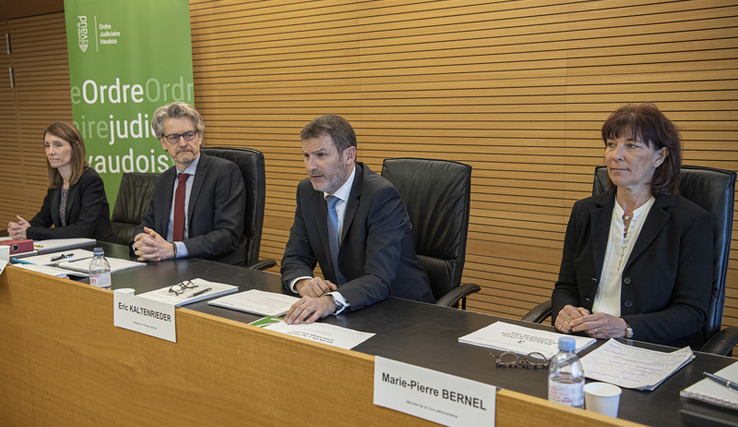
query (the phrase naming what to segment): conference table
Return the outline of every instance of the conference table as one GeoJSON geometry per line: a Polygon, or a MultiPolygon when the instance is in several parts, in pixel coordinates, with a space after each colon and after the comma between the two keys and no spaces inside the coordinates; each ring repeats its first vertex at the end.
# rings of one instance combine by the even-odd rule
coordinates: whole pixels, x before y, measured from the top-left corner
{"type": "MultiPolygon", "coordinates": [[[[497,386],[496,425],[583,425],[631,425],[684,426],[680,409],[738,424],[738,412],[678,396],[680,391],[703,378],[703,372],[715,372],[733,363],[735,359],[696,352],[696,358],[652,391],[622,390],[618,419],[547,402],[547,371],[497,367],[489,349],[458,343],[458,338],[501,320],[542,330],[555,330],[551,327],[391,297],[361,310],[326,318],[321,321],[376,335],[348,351],[250,326],[259,316],[212,306],[203,300],[176,310],[177,344],[113,326],[113,292],[8,266],[0,278],[0,397],[0,425],[276,425],[290,422],[305,425],[351,422],[356,425],[434,425],[428,421],[372,404],[373,358],[378,356],[497,386]]],[[[152,263],[112,274],[113,289],[133,287],[138,294],[196,278],[240,286],[239,291],[253,289],[287,294],[278,275],[194,258],[152,263]]],[[[129,258],[127,247],[102,243],[107,257],[129,258]]],[[[675,349],[625,339],[620,342],[662,351],[675,349]]],[[[602,340],[581,352],[581,357],[606,342],[602,340]]]]}

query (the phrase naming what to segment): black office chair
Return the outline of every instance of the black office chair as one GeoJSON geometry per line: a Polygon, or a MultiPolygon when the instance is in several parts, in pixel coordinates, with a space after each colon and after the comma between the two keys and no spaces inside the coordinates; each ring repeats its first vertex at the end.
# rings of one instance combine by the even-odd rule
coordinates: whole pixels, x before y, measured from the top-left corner
{"type": "MultiPolygon", "coordinates": [[[[702,330],[709,341],[699,351],[722,355],[730,355],[734,346],[738,343],[738,328],[728,328],[721,331],[722,320],[726,289],[726,281],[730,250],[735,192],[736,172],[697,166],[682,166],[679,188],[681,195],[697,204],[710,213],[713,225],[713,282],[707,320],[702,330]]],[[[547,300],[535,307],[523,317],[523,320],[540,323],[551,315],[551,301],[547,300]]],[[[598,166],[595,170],[592,195],[600,194],[608,190],[608,178],[606,166],[598,166]]]]}
{"type": "Polygon", "coordinates": [[[246,208],[244,212],[244,233],[246,240],[246,251],[245,266],[255,269],[262,270],[276,266],[276,262],[269,259],[258,261],[264,218],[266,185],[265,168],[265,160],[262,152],[253,149],[240,147],[208,147],[200,149],[205,154],[230,160],[238,166],[242,173],[244,180],[246,196],[246,208]]]}
{"type": "Polygon", "coordinates": [[[113,242],[125,244],[133,240],[136,227],[140,224],[142,216],[148,208],[153,194],[156,179],[160,175],[157,173],[124,173],[122,177],[111,219],[113,230],[120,242],[113,242]]]}
{"type": "Polygon", "coordinates": [[[464,267],[470,208],[471,166],[451,161],[414,158],[396,158],[384,160],[381,175],[390,181],[398,189],[412,223],[415,248],[419,261],[429,277],[433,293],[437,301],[436,305],[456,307],[461,299],[462,309],[466,309],[466,296],[482,290],[477,284],[460,284],[464,267]]]}

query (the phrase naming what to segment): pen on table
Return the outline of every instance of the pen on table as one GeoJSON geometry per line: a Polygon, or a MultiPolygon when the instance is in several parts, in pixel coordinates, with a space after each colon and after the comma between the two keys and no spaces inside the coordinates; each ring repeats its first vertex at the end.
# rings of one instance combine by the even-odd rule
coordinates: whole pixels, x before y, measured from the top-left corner
{"type": "Polygon", "coordinates": [[[26,264],[33,265],[33,263],[31,262],[16,258],[12,258],[11,261],[11,263],[16,264],[26,264]]]}
{"type": "Polygon", "coordinates": [[[206,293],[207,292],[212,290],[212,288],[206,288],[206,289],[196,292],[192,294],[192,297],[195,297],[206,293]]]}
{"type": "Polygon", "coordinates": [[[738,384],[735,383],[719,376],[710,373],[704,372],[702,373],[710,379],[720,384],[725,386],[734,391],[738,391],[738,384]]]}
{"type": "Polygon", "coordinates": [[[38,248],[43,248],[43,245],[40,245],[34,244],[33,247],[38,248]]]}

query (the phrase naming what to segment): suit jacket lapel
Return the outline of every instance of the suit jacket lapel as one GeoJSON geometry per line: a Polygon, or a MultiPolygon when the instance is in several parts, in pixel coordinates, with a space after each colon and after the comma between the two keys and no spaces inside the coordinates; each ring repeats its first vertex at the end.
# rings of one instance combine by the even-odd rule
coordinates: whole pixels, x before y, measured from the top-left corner
{"type": "Polygon", "coordinates": [[[61,192],[62,188],[59,186],[58,190],[53,192],[51,207],[51,211],[52,221],[55,226],[61,226],[61,222],[60,218],[59,211],[61,200],[61,192]]]}
{"type": "Polygon", "coordinates": [[[663,209],[675,205],[675,195],[662,195],[657,197],[647,216],[646,221],[643,225],[625,267],[626,270],[633,260],[637,258],[654,240],[671,216],[663,209]]]}
{"type": "Polygon", "coordinates": [[[208,172],[208,165],[209,161],[208,156],[201,152],[200,153],[200,158],[196,170],[189,200],[187,216],[188,222],[188,228],[191,233],[191,227],[194,209],[208,172]]]}
{"type": "Polygon", "coordinates": [[[363,163],[359,162],[355,162],[356,166],[354,180],[349,196],[346,207],[341,235],[341,242],[344,242],[347,233],[352,223],[358,208],[363,185],[363,163]]]}
{"type": "Polygon", "coordinates": [[[610,226],[611,218],[615,200],[615,190],[611,189],[601,195],[597,203],[598,207],[592,210],[590,214],[591,224],[591,234],[595,272],[595,279],[599,281],[609,238],[610,226]]]}
{"type": "Polygon", "coordinates": [[[168,229],[170,212],[171,212],[174,195],[174,183],[177,179],[176,165],[164,171],[162,180],[166,184],[155,188],[156,192],[155,195],[156,197],[154,201],[155,205],[155,225],[157,232],[166,239],[168,229]]]}

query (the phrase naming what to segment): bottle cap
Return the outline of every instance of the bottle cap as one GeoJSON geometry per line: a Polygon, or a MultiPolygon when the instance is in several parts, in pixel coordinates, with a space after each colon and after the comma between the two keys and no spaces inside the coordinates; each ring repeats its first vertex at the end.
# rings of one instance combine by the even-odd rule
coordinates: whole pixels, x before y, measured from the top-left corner
{"type": "Polygon", "coordinates": [[[104,252],[103,248],[99,247],[97,247],[93,249],[93,254],[94,256],[103,255],[104,253],[104,252]]]}
{"type": "Polygon", "coordinates": [[[574,351],[576,347],[576,342],[574,338],[572,337],[560,337],[558,345],[559,349],[563,351],[574,351]]]}

